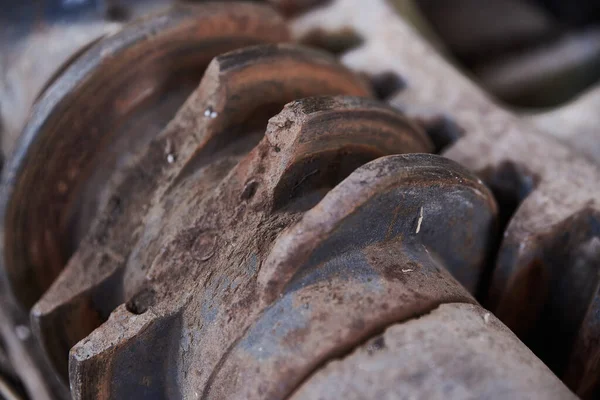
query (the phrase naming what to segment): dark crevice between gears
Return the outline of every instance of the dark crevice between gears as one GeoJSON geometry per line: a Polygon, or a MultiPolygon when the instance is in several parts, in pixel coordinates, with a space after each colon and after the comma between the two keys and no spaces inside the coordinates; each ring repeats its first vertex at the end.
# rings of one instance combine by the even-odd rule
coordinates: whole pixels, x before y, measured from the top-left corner
{"type": "Polygon", "coordinates": [[[498,205],[498,233],[496,243],[491,247],[490,252],[488,266],[482,276],[476,295],[477,300],[485,305],[500,245],[502,244],[503,234],[506,230],[510,221],[520,205],[525,199],[535,188],[539,180],[538,177],[528,171],[522,166],[509,161],[505,161],[496,166],[482,171],[480,175],[483,180],[490,189],[498,205]]]}
{"type": "Polygon", "coordinates": [[[126,309],[133,314],[140,315],[144,313],[153,305],[155,301],[156,293],[154,289],[146,287],[142,289],[131,298],[126,304],[126,309]]]}
{"type": "Polygon", "coordinates": [[[407,85],[405,80],[395,72],[391,71],[385,71],[380,73],[369,76],[367,76],[373,89],[374,94],[379,100],[386,101],[390,99],[402,91],[407,85]]]}
{"type": "Polygon", "coordinates": [[[464,136],[465,130],[452,118],[444,113],[433,110],[416,109],[410,106],[406,106],[402,103],[393,105],[410,118],[418,125],[422,127],[434,145],[434,154],[441,154],[447,149],[464,136]]]}
{"type": "Polygon", "coordinates": [[[439,115],[422,124],[426,132],[434,144],[435,149],[434,154],[440,154],[463,136],[464,130],[451,118],[445,115],[439,115]]]}

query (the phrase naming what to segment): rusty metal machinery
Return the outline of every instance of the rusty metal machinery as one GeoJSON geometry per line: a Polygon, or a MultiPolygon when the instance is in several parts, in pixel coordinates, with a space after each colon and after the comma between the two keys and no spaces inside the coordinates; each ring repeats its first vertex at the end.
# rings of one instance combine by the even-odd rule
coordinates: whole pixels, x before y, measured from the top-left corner
{"type": "Polygon", "coordinates": [[[600,392],[598,293],[600,169],[567,145],[578,141],[573,135],[562,143],[506,111],[439,57],[383,0],[372,1],[365,10],[360,0],[286,1],[266,5],[248,2],[215,2],[176,5],[119,27],[117,32],[94,40],[67,59],[41,87],[17,141],[13,132],[1,181],[2,267],[0,373],[0,393],[7,397],[99,399],[162,398],[176,399],[451,398],[595,398],[600,392]],[[326,52],[290,42],[317,44],[336,52],[340,61],[326,52]]]}
{"type": "MultiPolygon", "coordinates": [[[[597,339],[599,335],[596,321],[598,298],[598,254],[594,250],[597,239],[598,205],[598,166],[558,143],[551,137],[498,106],[472,83],[445,62],[384,2],[372,2],[367,14],[355,15],[350,10],[359,6],[358,1],[345,0],[294,21],[293,28],[298,37],[307,36],[315,30],[334,33],[351,26],[364,44],[341,56],[342,61],[353,69],[373,74],[385,72],[402,77],[407,86],[388,101],[409,115],[424,121],[440,140],[443,155],[460,163],[476,173],[491,186],[510,220],[504,232],[491,282],[490,296],[483,302],[512,329],[582,397],[593,398],[598,389],[597,339]]],[[[567,140],[575,142],[578,138],[574,135],[567,140]]]]}

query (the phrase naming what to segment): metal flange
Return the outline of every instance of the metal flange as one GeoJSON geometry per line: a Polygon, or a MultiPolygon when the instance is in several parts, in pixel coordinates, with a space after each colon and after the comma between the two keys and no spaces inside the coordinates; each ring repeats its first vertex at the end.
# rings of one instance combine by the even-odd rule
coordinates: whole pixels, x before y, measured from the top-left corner
{"type": "Polygon", "coordinates": [[[93,201],[100,196],[112,170],[130,163],[136,150],[142,147],[163,128],[199,81],[206,66],[218,54],[237,48],[263,42],[280,42],[288,39],[287,30],[281,18],[268,7],[246,3],[233,4],[209,3],[199,6],[177,6],[166,12],[127,26],[119,33],[99,41],[73,62],[47,90],[36,104],[11,159],[4,169],[3,242],[6,274],[15,295],[24,307],[30,307],[50,285],[66,262],[92,220],[97,206],[93,201]]]}
{"type": "MultiPolygon", "coordinates": [[[[146,214],[156,200],[166,196],[173,202],[182,199],[169,196],[172,189],[196,169],[200,169],[217,154],[232,152],[230,163],[250,148],[257,138],[256,129],[265,124],[270,114],[294,97],[322,93],[369,94],[368,89],[349,72],[344,70],[328,57],[304,48],[271,46],[246,49],[218,57],[210,65],[199,87],[163,132],[151,141],[138,157],[138,162],[122,171],[116,171],[100,206],[101,211],[62,274],[31,311],[34,330],[43,338],[42,342],[59,369],[66,375],[66,356],[70,347],[89,333],[105,319],[113,308],[132,297],[138,291],[140,271],[124,269],[131,254],[136,254],[135,244],[145,218],[158,218],[160,214],[146,214]],[[125,274],[126,283],[119,284],[121,274],[125,274]],[[79,320],[77,325],[69,324],[73,320],[79,320]]],[[[226,165],[220,165],[221,169],[208,172],[207,179],[195,187],[185,187],[193,193],[200,189],[210,192],[227,171],[226,165]]],[[[147,229],[162,234],[175,220],[169,216],[147,229]]],[[[148,268],[156,252],[145,248],[141,255],[147,258],[144,268],[148,268]]]]}

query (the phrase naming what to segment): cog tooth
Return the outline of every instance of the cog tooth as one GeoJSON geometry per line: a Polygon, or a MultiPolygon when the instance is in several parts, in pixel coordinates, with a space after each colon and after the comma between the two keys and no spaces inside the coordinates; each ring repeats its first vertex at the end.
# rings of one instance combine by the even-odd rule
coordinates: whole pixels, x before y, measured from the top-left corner
{"type": "Polygon", "coordinates": [[[311,182],[315,181],[320,185],[333,185],[341,180],[359,166],[371,160],[384,155],[432,151],[433,146],[422,130],[418,128],[396,111],[372,100],[353,97],[324,97],[299,101],[290,104],[272,120],[267,128],[266,137],[269,146],[280,150],[278,166],[273,172],[273,178],[268,181],[269,189],[273,191],[273,207],[280,208],[311,187],[311,182]]]}
{"type": "Polygon", "coordinates": [[[276,114],[288,103],[296,99],[314,96],[336,95],[371,96],[371,90],[366,83],[355,74],[343,67],[332,57],[325,53],[301,46],[285,44],[273,44],[247,47],[220,55],[211,62],[198,89],[188,102],[188,106],[177,115],[180,122],[161,134],[164,143],[168,136],[171,145],[182,150],[175,165],[182,165],[181,169],[171,168],[171,175],[177,175],[176,184],[197,168],[204,165],[226,146],[243,139],[245,135],[264,132],[268,119],[276,114]],[[169,131],[188,131],[190,126],[197,126],[190,138],[190,134],[177,136],[169,131]]]}
{"type": "MultiPolygon", "coordinates": [[[[437,156],[424,154],[407,154],[379,158],[359,168],[331,190],[295,224],[277,238],[259,272],[258,282],[264,293],[260,305],[267,308],[247,327],[235,330],[244,332],[226,353],[208,381],[203,396],[212,397],[250,398],[260,396],[285,397],[314,368],[328,358],[360,343],[371,334],[390,324],[430,310],[446,302],[476,303],[474,299],[450,276],[449,272],[475,286],[482,273],[495,222],[497,209],[491,193],[472,175],[455,163],[437,156]],[[465,241],[466,234],[473,235],[473,240],[465,241]]],[[[326,144],[328,135],[335,136],[336,130],[322,129],[317,139],[326,144]]],[[[211,346],[218,341],[216,337],[201,343],[211,346]]],[[[287,136],[294,143],[300,135],[287,136]]],[[[294,146],[288,146],[287,151],[294,155],[294,146]]],[[[217,324],[222,335],[225,325],[217,324]]],[[[359,143],[364,139],[357,134],[356,139],[359,143]]],[[[267,172],[275,180],[279,175],[267,172]]],[[[278,152],[285,158],[286,149],[278,152]]],[[[285,163],[275,162],[278,167],[285,163]]]]}
{"type": "Polygon", "coordinates": [[[595,361],[600,357],[596,346],[591,345],[600,335],[600,330],[593,315],[599,301],[598,284],[598,264],[600,260],[600,213],[593,208],[585,208],[561,221],[556,220],[561,217],[553,213],[552,208],[548,207],[541,209],[537,206],[544,197],[543,193],[535,189],[523,202],[511,221],[500,249],[490,291],[489,303],[496,315],[512,330],[558,375],[565,378],[565,382],[580,396],[594,392],[600,385],[600,365],[595,361]],[[553,329],[557,323],[561,326],[560,330],[553,329]],[[531,213],[533,207],[537,212],[531,213]]]}
{"type": "MultiPolygon", "coordinates": [[[[419,240],[437,256],[441,257],[452,274],[471,291],[475,290],[483,272],[486,250],[493,240],[493,231],[498,210],[491,194],[480,181],[457,164],[440,157],[422,154],[409,154],[377,160],[358,170],[340,185],[332,190],[314,210],[306,213],[300,223],[292,227],[279,238],[260,272],[259,282],[265,287],[268,299],[276,298],[300,267],[302,261],[306,261],[319,243],[333,232],[339,229],[338,224],[359,211],[362,204],[373,200],[381,191],[402,190],[414,196],[414,200],[407,201],[397,209],[390,209],[386,203],[384,210],[392,216],[402,211],[402,219],[395,215],[391,221],[382,217],[382,225],[372,227],[378,240],[403,236],[419,240]],[[453,219],[462,218],[450,208],[445,214],[440,214],[440,210],[446,210],[441,197],[450,204],[455,203],[466,211],[477,209],[480,213],[470,221],[474,226],[455,224],[453,219]],[[470,247],[471,252],[476,255],[469,259],[467,251],[461,252],[465,257],[452,255],[461,245],[469,232],[474,232],[470,247]],[[413,188],[416,182],[431,186],[436,193],[418,196],[413,188]],[[453,231],[453,238],[442,239],[443,232],[453,231]],[[456,200],[465,195],[463,202],[456,200]]],[[[364,235],[357,235],[351,242],[368,240],[364,235]]],[[[373,223],[367,218],[364,222],[368,226],[373,223]]]]}
{"type": "Polygon", "coordinates": [[[117,308],[106,322],[70,350],[69,373],[73,399],[110,399],[125,396],[161,398],[169,398],[178,397],[177,380],[180,325],[180,319],[177,314],[164,316],[155,313],[152,308],[140,315],[134,315],[123,305],[117,308]]]}
{"type": "Polygon", "coordinates": [[[80,55],[44,93],[34,108],[21,136],[20,144],[3,170],[4,189],[1,203],[5,256],[5,270],[15,295],[25,308],[31,307],[62,270],[72,248],[86,232],[97,209],[96,204],[112,172],[122,160],[128,157],[135,159],[135,150],[142,147],[169,119],[174,108],[173,99],[181,103],[200,79],[204,68],[214,56],[232,49],[258,43],[288,40],[289,34],[282,18],[267,6],[240,2],[235,4],[213,3],[198,5],[179,5],[165,12],[126,26],[119,33],[101,39],[80,55]],[[161,101],[160,91],[170,91],[169,102],[161,101]]]}
{"type": "Polygon", "coordinates": [[[211,194],[193,206],[193,215],[181,208],[175,215],[185,216],[177,221],[173,236],[168,233],[156,248],[165,249],[153,261],[147,276],[153,282],[162,282],[161,292],[193,298],[185,313],[187,323],[193,326],[202,326],[193,350],[187,356],[195,362],[197,357],[202,360],[202,366],[192,367],[201,370],[196,379],[196,389],[210,384],[213,365],[217,365],[230,344],[248,325],[260,309],[260,304],[250,298],[261,291],[254,290],[256,271],[263,260],[279,225],[286,226],[302,214],[305,209],[290,207],[289,202],[302,201],[316,187],[319,196],[361,164],[394,151],[425,151],[431,147],[422,131],[408,123],[397,111],[370,100],[352,97],[318,97],[300,100],[291,104],[277,117],[271,119],[266,137],[228,173],[211,194]],[[281,202],[274,207],[277,190],[280,184],[296,188],[287,205],[281,202]],[[309,181],[303,177],[311,172],[307,159],[334,175],[312,176],[309,181]],[[182,286],[187,286],[196,281],[191,290],[181,290],[182,286]],[[238,314],[235,310],[243,303],[244,311],[238,314]]]}
{"type": "MultiPolygon", "coordinates": [[[[103,173],[114,175],[103,185],[93,178],[90,183],[99,199],[87,193],[93,200],[94,207],[100,204],[87,233],[78,245],[69,271],[40,303],[34,313],[33,320],[55,366],[66,376],[66,354],[69,347],[83,338],[103,321],[113,307],[129,298],[144,280],[145,270],[137,257],[128,268],[132,248],[136,244],[148,207],[162,207],[161,199],[193,165],[194,158],[206,158],[207,163],[215,161],[213,155],[222,143],[236,140],[234,133],[243,136],[238,127],[256,130],[255,126],[245,127],[244,122],[266,107],[268,112],[262,116],[265,126],[269,115],[297,96],[310,96],[319,94],[344,93],[369,96],[369,87],[351,72],[342,67],[331,57],[311,49],[287,45],[274,46],[264,45],[226,53],[213,61],[199,87],[164,131],[150,141],[145,150],[137,152],[130,164],[103,173]],[[105,284],[120,288],[99,301],[94,298],[107,292],[98,286],[105,284]],[[75,328],[69,326],[69,317],[86,321],[75,328]],[[208,107],[212,107],[208,116],[204,115],[208,107]],[[69,281],[78,282],[76,288],[69,281]],[[195,135],[198,131],[202,140],[195,135]]],[[[213,4],[200,7],[200,17],[193,17],[189,26],[204,20],[208,25],[199,28],[205,36],[195,33],[193,39],[215,44],[208,53],[213,54],[221,49],[262,40],[273,41],[282,37],[283,22],[279,18],[269,19],[272,13],[262,6],[244,5],[234,11],[229,7],[213,4]],[[228,23],[228,27],[217,27],[222,36],[234,32],[223,45],[209,24],[217,25],[228,23]],[[253,14],[245,22],[241,20],[244,13],[253,14]],[[258,23],[265,18],[270,20],[262,24],[258,23]],[[274,32],[266,33],[268,27],[274,32]],[[244,37],[235,36],[244,32],[244,37]]],[[[63,267],[60,249],[65,247],[63,232],[55,225],[53,230],[45,230],[44,246],[35,246],[35,237],[32,241],[36,258],[41,264],[13,264],[9,257],[6,270],[38,277],[48,284],[63,267]],[[40,274],[32,275],[38,267],[40,274]],[[45,265],[52,258],[52,266],[45,265]]],[[[79,210],[66,205],[58,211],[59,219],[77,218],[79,210]]],[[[7,224],[20,224],[26,216],[7,210],[7,224]],[[11,215],[19,220],[10,220],[11,215]]],[[[183,28],[176,26],[175,33],[158,32],[157,37],[176,35],[183,28]]],[[[47,140],[44,125],[36,133],[42,140],[47,140]]],[[[107,43],[100,41],[99,48],[115,46],[111,38],[107,43]]],[[[153,253],[149,251],[143,258],[151,265],[153,253]]],[[[221,180],[217,177],[206,185],[212,188],[221,180]]],[[[132,51],[127,45],[124,50],[117,46],[113,51],[132,51]]],[[[17,206],[27,208],[33,204],[27,203],[17,206]]],[[[99,72],[92,69],[92,79],[99,72]]],[[[14,237],[5,236],[5,240],[12,241],[14,237]]],[[[126,29],[123,36],[132,35],[126,29]]],[[[145,241],[135,251],[147,245],[145,241]]],[[[32,177],[24,174],[23,179],[32,177]]]]}
{"type": "MultiPolygon", "coordinates": [[[[43,347],[49,360],[63,379],[67,377],[67,361],[64,356],[74,344],[87,335],[103,322],[111,311],[119,302],[122,297],[120,285],[121,276],[116,268],[96,271],[90,274],[85,267],[86,263],[92,261],[81,259],[79,251],[74,256],[58,278],[31,310],[31,323],[33,332],[43,347]]],[[[105,254],[96,252],[95,257],[104,258],[105,254]]]]}

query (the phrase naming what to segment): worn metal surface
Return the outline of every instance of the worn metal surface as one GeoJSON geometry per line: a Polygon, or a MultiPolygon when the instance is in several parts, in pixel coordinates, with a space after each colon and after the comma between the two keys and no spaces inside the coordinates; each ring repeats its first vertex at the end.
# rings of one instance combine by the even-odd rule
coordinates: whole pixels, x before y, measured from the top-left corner
{"type": "MultiPolygon", "coordinates": [[[[3,178],[3,272],[20,304],[10,308],[8,330],[31,304],[32,329],[43,351],[14,333],[1,332],[4,339],[18,337],[14,347],[39,376],[26,384],[32,394],[41,383],[42,398],[65,394],[67,377],[73,398],[283,398],[403,396],[569,398],[574,395],[505,326],[476,303],[474,292],[579,394],[592,399],[598,389],[598,248],[597,187],[583,184],[600,177],[597,167],[505,112],[441,60],[380,0],[356,14],[359,0],[338,0],[292,20],[294,35],[302,41],[317,29],[321,37],[335,31],[353,39],[339,48],[344,63],[371,77],[407,83],[404,90],[390,99],[395,109],[372,99],[371,86],[327,55],[304,47],[280,44],[247,45],[288,41],[289,36],[282,19],[265,6],[244,3],[183,6],[125,27],[122,31],[89,47],[52,81],[38,101],[3,178]],[[510,218],[496,261],[492,262],[500,230],[510,218]],[[472,169],[480,178],[446,157],[424,154],[436,150],[472,169]],[[38,360],[43,352],[53,371],[38,360]],[[556,323],[564,329],[547,334],[556,323]],[[57,376],[63,387],[49,385],[57,376]]],[[[273,1],[293,16],[315,2],[273,1]]]]}
{"type": "MultiPolygon", "coordinates": [[[[216,3],[198,9],[193,6],[183,6],[128,27],[120,33],[97,44],[80,57],[59,76],[40,99],[33,112],[37,119],[30,120],[29,129],[21,138],[21,145],[4,171],[3,194],[19,189],[11,185],[16,174],[22,173],[35,183],[26,190],[33,190],[39,197],[23,191],[24,196],[36,203],[37,211],[30,215],[35,226],[46,226],[47,233],[16,229],[4,224],[3,232],[42,235],[42,254],[36,247],[20,248],[27,252],[31,250],[42,268],[34,272],[27,266],[17,272],[22,285],[6,278],[15,270],[8,266],[6,254],[3,266],[3,284],[15,283],[10,291],[22,301],[18,304],[6,295],[2,305],[6,313],[9,331],[20,325],[28,326],[29,318],[24,309],[35,301],[62,267],[60,257],[67,257],[79,239],[72,235],[55,247],[62,232],[74,230],[68,223],[68,211],[77,207],[85,196],[85,185],[91,177],[96,186],[87,191],[87,200],[94,202],[93,192],[100,193],[108,168],[126,165],[135,149],[131,145],[140,145],[164,126],[199,80],[206,65],[217,54],[228,49],[265,41],[278,41],[288,37],[282,21],[274,12],[262,6],[245,4],[233,9],[216,3]],[[90,99],[104,99],[93,108],[86,108],[90,99]],[[65,110],[73,118],[65,124],[61,112],[65,110]],[[47,187],[42,183],[51,177],[60,179],[47,187]],[[112,83],[126,78],[127,84],[119,86],[112,83]],[[60,140],[49,140],[53,131],[60,140]],[[31,161],[31,149],[39,150],[31,161]],[[69,203],[69,197],[75,197],[79,203],[69,203]],[[47,268],[49,262],[54,264],[54,270],[47,268]],[[148,51],[161,43],[157,50],[148,51]],[[57,169],[50,168],[52,160],[57,169]]],[[[31,395],[36,398],[68,397],[66,387],[54,382],[54,373],[50,372],[41,351],[31,336],[27,341],[13,341],[16,365],[31,395]]]]}
{"type": "MultiPolygon", "coordinates": [[[[138,253],[140,257],[156,254],[149,264],[130,256],[127,270],[141,269],[144,280],[135,290],[143,293],[152,292],[152,297],[138,301],[135,294],[132,301],[135,310],[148,310],[140,316],[121,320],[118,315],[129,314],[126,307],[120,306],[107,322],[72,350],[71,381],[77,395],[86,398],[96,392],[117,394],[133,389],[148,371],[139,370],[126,382],[119,383],[118,372],[111,376],[110,371],[120,371],[129,360],[125,355],[132,346],[152,346],[152,342],[166,339],[154,337],[144,326],[170,326],[170,338],[177,344],[175,353],[179,355],[169,361],[164,359],[169,354],[152,354],[155,363],[168,362],[171,375],[161,378],[164,385],[178,376],[190,376],[179,383],[181,395],[192,397],[197,393],[208,397],[215,380],[229,348],[269,302],[262,298],[257,275],[259,267],[267,257],[276,234],[301,217],[303,209],[312,207],[337,180],[341,179],[357,165],[387,152],[386,148],[427,149],[428,143],[422,132],[413,129],[398,115],[388,109],[380,109],[368,100],[353,99],[307,100],[292,104],[288,111],[271,120],[264,139],[235,165],[212,192],[205,192],[204,196],[191,195],[185,186],[176,198],[190,198],[178,209],[170,210],[170,199],[164,198],[162,205],[150,209],[170,213],[169,221],[178,222],[176,231],[142,240],[146,250],[138,253]],[[102,363],[110,366],[104,376],[93,383],[84,379],[102,363]],[[122,348],[107,347],[113,336],[125,334],[122,348]],[[354,113],[353,125],[365,126],[364,131],[354,129],[347,133],[348,125],[343,123],[354,113]]],[[[212,166],[208,164],[198,172],[205,174],[212,166]]],[[[151,213],[146,221],[154,219],[151,213]]],[[[153,230],[151,225],[144,231],[153,230]]]]}
{"type": "MultiPolygon", "coordinates": [[[[464,268],[467,282],[479,275],[494,222],[495,206],[486,187],[457,165],[433,156],[381,158],[345,176],[358,166],[383,154],[432,149],[425,135],[392,110],[359,98],[311,98],[291,103],[276,117],[271,119],[264,138],[224,176],[213,191],[191,192],[183,181],[159,197],[160,204],[150,209],[140,243],[145,249],[129,257],[123,277],[130,280],[138,269],[144,276],[138,281],[128,306],[120,306],[103,325],[71,350],[70,381],[77,398],[121,396],[131,393],[210,398],[281,398],[290,393],[313,368],[342,349],[358,344],[386,324],[425,311],[444,301],[474,302],[469,294],[442,268],[443,264],[464,268]],[[472,236],[471,245],[464,253],[448,253],[446,230],[449,222],[461,240],[461,231],[472,236]],[[131,367],[133,352],[146,368],[131,367]],[[145,353],[159,346],[170,346],[162,351],[145,353]],[[181,202],[179,207],[169,207],[175,197],[181,202]],[[153,223],[164,227],[160,232],[153,228],[153,223]]],[[[195,184],[210,177],[211,164],[220,160],[210,158],[198,172],[195,184]]],[[[126,294],[131,282],[124,282],[126,294]]]]}
{"type": "Polygon", "coordinates": [[[188,211],[181,215],[164,215],[166,210],[179,208],[173,204],[185,205],[183,198],[196,195],[198,191],[211,191],[240,155],[248,151],[258,139],[257,133],[271,115],[296,96],[324,93],[368,94],[368,89],[350,73],[342,69],[329,58],[306,48],[276,47],[246,48],[238,53],[229,53],[213,60],[200,85],[167,128],[142,151],[136,163],[116,174],[107,191],[97,219],[71,259],[63,273],[32,311],[34,325],[49,352],[55,353],[61,370],[66,373],[66,355],[70,347],[101,323],[115,306],[131,298],[140,288],[144,273],[137,268],[148,269],[160,247],[152,249],[137,249],[134,244],[141,238],[143,244],[155,239],[149,235],[166,235],[170,227],[174,234],[184,229],[181,218],[189,218],[188,211]],[[202,180],[189,187],[185,179],[196,174],[196,170],[203,170],[202,180]],[[138,254],[143,259],[136,269],[125,268],[129,259],[138,254]],[[202,168],[214,158],[219,162],[207,171],[202,168]],[[174,193],[173,186],[184,185],[187,191],[174,193]],[[73,327],[67,321],[79,318],[83,322],[73,327]],[[144,230],[144,219],[155,222],[144,230]],[[168,204],[157,204],[164,195],[168,204]],[[123,283],[119,283],[121,273],[125,274],[123,283]]]}
{"type": "MultiPolygon", "coordinates": [[[[352,12],[361,3],[356,0],[339,0],[330,7],[297,19],[292,25],[296,37],[302,37],[317,29],[334,32],[351,26],[355,33],[364,39],[363,45],[343,55],[341,60],[353,69],[373,73],[384,71],[394,72],[406,81],[406,89],[390,101],[410,114],[421,118],[433,115],[450,120],[456,129],[446,132],[447,145],[442,154],[475,171],[496,190],[508,193],[517,207],[504,234],[492,285],[490,307],[530,345],[536,341],[544,342],[549,335],[544,315],[551,315],[555,326],[568,326],[572,335],[550,335],[554,347],[567,354],[556,372],[564,374],[568,384],[582,396],[592,398],[600,382],[597,362],[599,347],[593,345],[600,337],[600,332],[592,317],[598,297],[594,289],[586,289],[585,295],[573,289],[584,284],[597,289],[598,275],[594,272],[600,259],[593,250],[598,220],[600,189],[597,184],[600,174],[597,166],[495,104],[490,98],[444,61],[425,43],[382,1],[373,1],[367,11],[359,14],[352,12]],[[575,304],[586,312],[573,313],[565,304],[575,304]],[[574,223],[581,232],[567,237],[574,223]],[[584,252],[576,250],[588,242],[592,250],[584,252]],[[581,372],[575,380],[568,371],[574,368],[581,372]],[[551,255],[561,251],[563,255],[555,258],[551,255]],[[547,328],[534,330],[542,325],[547,328]]],[[[542,352],[543,361],[550,361],[542,352]]]]}
{"type": "Polygon", "coordinates": [[[211,3],[201,6],[179,6],[163,14],[131,24],[119,33],[97,43],[76,60],[48,89],[36,104],[10,161],[4,168],[4,199],[11,200],[2,204],[3,228],[11,234],[4,236],[5,271],[16,296],[25,307],[30,307],[51,284],[88,228],[112,169],[122,167],[132,162],[136,150],[142,147],[164,127],[199,81],[205,68],[214,56],[232,49],[258,43],[285,41],[288,34],[281,18],[267,7],[246,3],[232,4],[211,3]]]}
{"type": "Polygon", "coordinates": [[[401,399],[419,398],[436,399],[496,398],[515,399],[576,399],[574,395],[552,378],[546,366],[495,317],[487,311],[475,305],[453,303],[441,305],[427,314],[403,323],[390,326],[385,331],[343,357],[332,361],[325,365],[299,388],[291,398],[295,400],[302,399],[366,399],[370,398],[401,399]]]}

